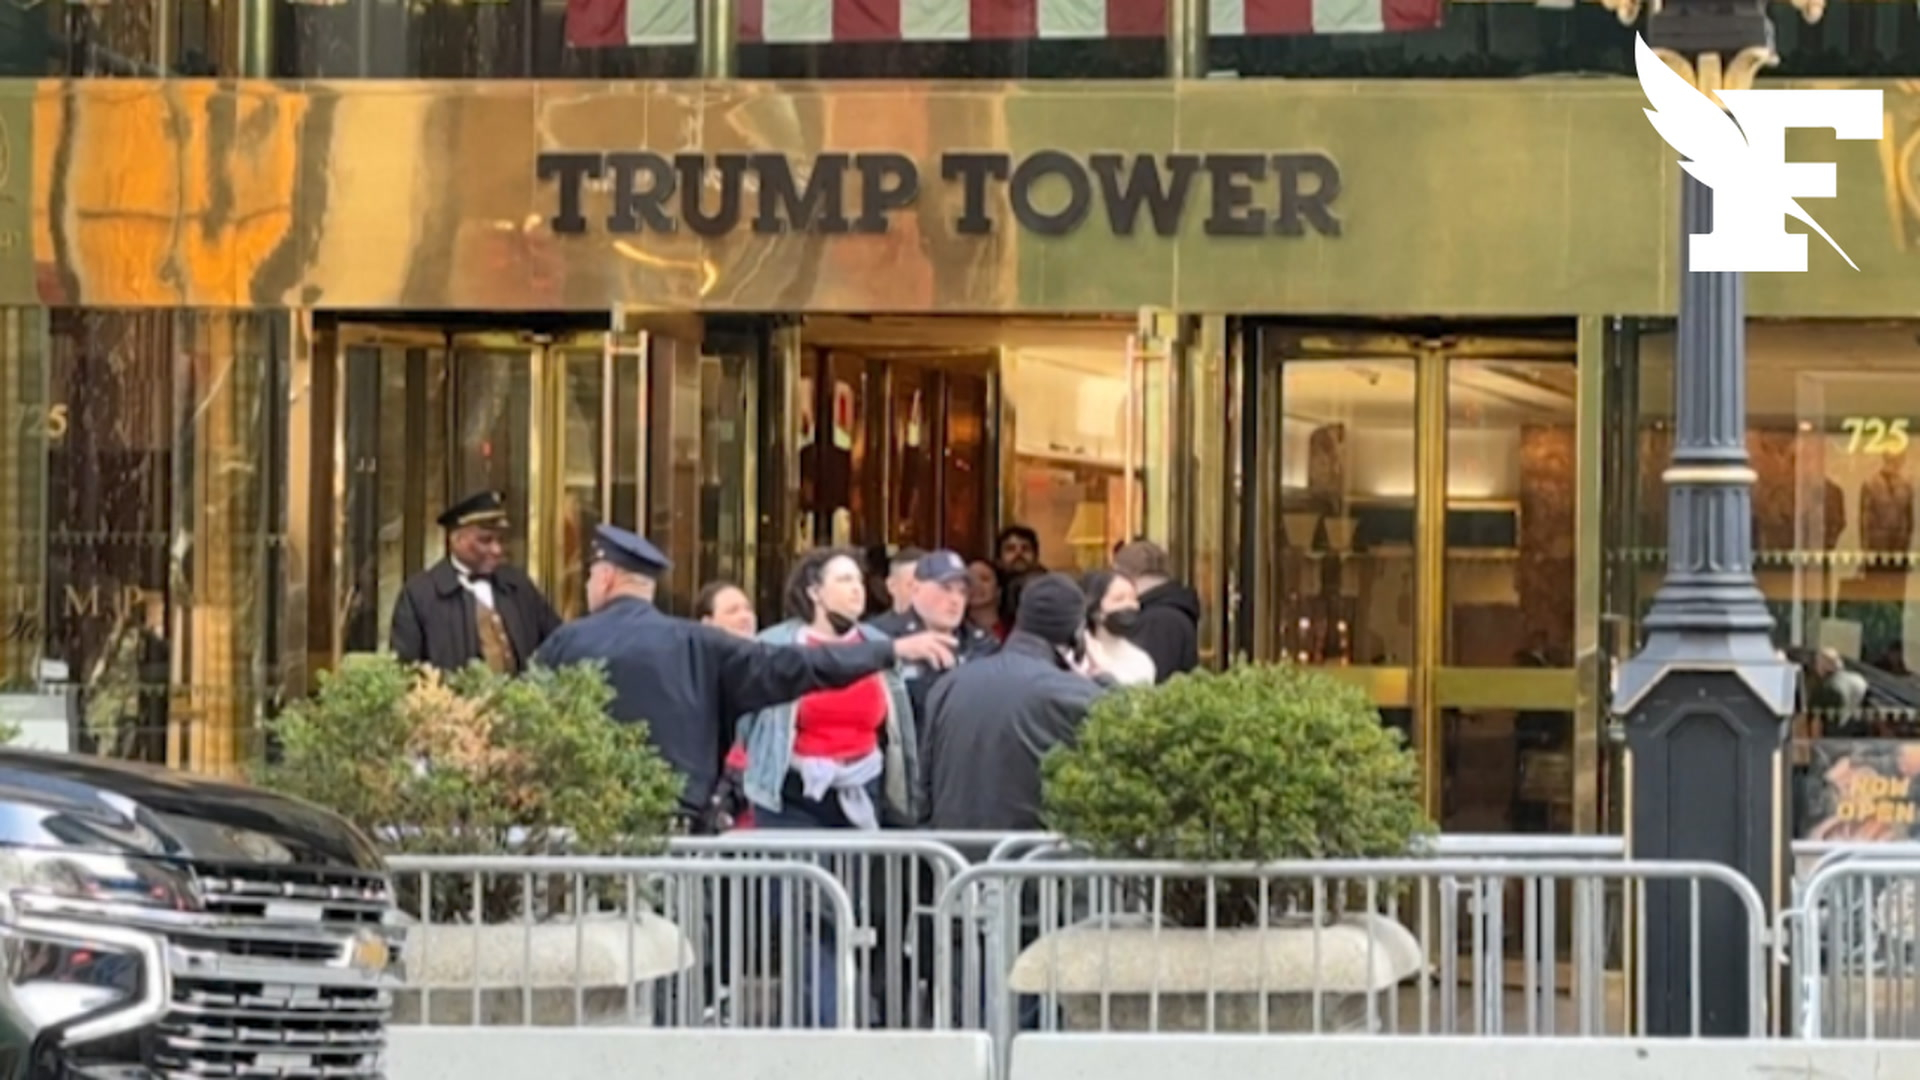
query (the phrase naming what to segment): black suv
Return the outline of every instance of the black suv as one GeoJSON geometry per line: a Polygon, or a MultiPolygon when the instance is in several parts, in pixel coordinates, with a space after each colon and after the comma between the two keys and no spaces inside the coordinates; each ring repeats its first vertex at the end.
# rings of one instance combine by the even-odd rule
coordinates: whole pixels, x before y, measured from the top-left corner
{"type": "Polygon", "coordinates": [[[298,1080],[375,1080],[382,1075],[386,1028],[401,936],[382,862],[365,836],[330,811],[271,793],[167,771],[82,757],[0,750],[0,1080],[180,1080],[210,1078],[298,1080]]]}

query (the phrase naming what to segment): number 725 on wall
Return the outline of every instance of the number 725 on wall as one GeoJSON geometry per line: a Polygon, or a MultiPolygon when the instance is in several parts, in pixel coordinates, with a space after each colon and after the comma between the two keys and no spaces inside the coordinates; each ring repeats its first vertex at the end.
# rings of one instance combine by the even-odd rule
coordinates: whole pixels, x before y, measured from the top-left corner
{"type": "Polygon", "coordinates": [[[1884,455],[1897,455],[1907,451],[1910,441],[1910,421],[1904,418],[1892,419],[1873,417],[1847,417],[1841,421],[1840,427],[1848,436],[1847,454],[1884,455]]]}

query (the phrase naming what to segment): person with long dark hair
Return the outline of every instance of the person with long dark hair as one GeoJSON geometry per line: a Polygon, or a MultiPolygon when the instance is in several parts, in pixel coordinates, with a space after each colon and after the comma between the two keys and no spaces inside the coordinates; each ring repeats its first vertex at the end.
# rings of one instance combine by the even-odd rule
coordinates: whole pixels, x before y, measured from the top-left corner
{"type": "MultiPolygon", "coordinates": [[[[744,790],[753,807],[760,828],[879,828],[883,818],[909,826],[916,821],[918,798],[913,784],[918,758],[909,694],[897,671],[889,669],[839,688],[814,690],[794,701],[764,709],[742,722],[742,738],[748,751],[744,790]]],[[[859,625],[868,598],[858,553],[839,549],[817,549],[801,557],[792,570],[784,596],[786,620],[760,634],[760,640],[771,645],[816,646],[888,639],[877,630],[859,625]]]]}
{"type": "MultiPolygon", "coordinates": [[[[906,827],[916,824],[920,813],[917,740],[908,690],[896,670],[890,669],[840,688],[813,690],[794,701],[761,710],[741,723],[747,761],[743,786],[758,829],[879,829],[883,823],[906,827]]],[[[811,648],[890,639],[877,629],[858,625],[868,600],[858,553],[829,547],[804,554],[791,571],[784,597],[786,620],[760,634],[763,643],[811,648]]],[[[832,960],[833,943],[843,930],[817,914],[801,915],[801,923],[818,936],[804,947],[803,976],[818,1024],[829,1027],[836,1023],[838,973],[832,960]]],[[[842,880],[862,911],[876,910],[869,890],[874,880],[855,866],[842,880]]]]}
{"type": "Polygon", "coordinates": [[[1089,661],[1094,669],[1105,674],[1121,686],[1150,685],[1155,682],[1156,672],[1153,658],[1129,639],[1136,627],[1140,610],[1138,593],[1129,579],[1110,568],[1087,573],[1081,583],[1087,598],[1087,634],[1085,643],[1089,661]]]}

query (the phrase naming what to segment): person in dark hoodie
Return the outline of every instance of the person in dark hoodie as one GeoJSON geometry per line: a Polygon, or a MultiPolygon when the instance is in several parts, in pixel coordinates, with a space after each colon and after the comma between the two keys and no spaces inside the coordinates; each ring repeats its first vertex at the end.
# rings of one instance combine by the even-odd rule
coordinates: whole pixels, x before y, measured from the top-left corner
{"type": "Polygon", "coordinates": [[[1176,675],[1199,667],[1198,644],[1199,597],[1192,589],[1169,578],[1169,558],[1165,549],[1149,540],[1135,540],[1123,546],[1114,558],[1114,570],[1132,581],[1139,595],[1139,611],[1130,639],[1152,658],[1158,684],[1176,675]]]}
{"type": "Polygon", "coordinates": [[[1077,584],[1064,574],[1051,573],[1032,579],[1023,591],[1012,632],[997,653],[955,668],[932,687],[928,697],[927,741],[920,758],[930,805],[929,826],[935,830],[1015,832],[1041,830],[1041,759],[1054,747],[1074,741],[1094,699],[1112,683],[1089,669],[1084,648],[1085,596],[1077,584]]]}

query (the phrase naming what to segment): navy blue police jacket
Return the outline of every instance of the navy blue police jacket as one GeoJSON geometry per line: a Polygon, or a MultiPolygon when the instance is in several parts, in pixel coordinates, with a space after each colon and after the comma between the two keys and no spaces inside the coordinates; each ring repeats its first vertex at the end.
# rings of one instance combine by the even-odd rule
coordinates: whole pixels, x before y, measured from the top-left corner
{"type": "Polygon", "coordinates": [[[843,687],[894,665],[896,656],[890,639],[803,647],[775,646],[734,636],[708,626],[665,614],[648,601],[624,596],[554,632],[535,653],[534,662],[551,669],[594,660],[603,663],[615,696],[607,711],[616,722],[646,722],[651,743],[684,778],[682,807],[695,815],[704,810],[716,786],[737,718],[797,699],[810,691],[843,687]]]}

